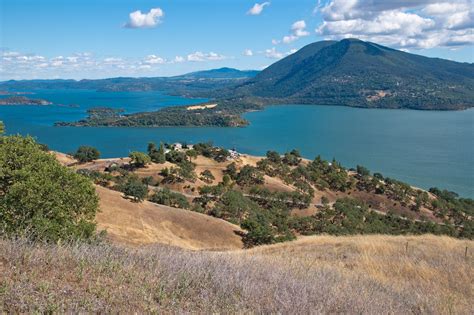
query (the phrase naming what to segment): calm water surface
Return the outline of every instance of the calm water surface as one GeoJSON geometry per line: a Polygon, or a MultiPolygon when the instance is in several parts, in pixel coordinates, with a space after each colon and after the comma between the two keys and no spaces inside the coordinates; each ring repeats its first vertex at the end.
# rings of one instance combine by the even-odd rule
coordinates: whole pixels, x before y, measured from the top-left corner
{"type": "Polygon", "coordinates": [[[465,111],[449,112],[394,110],[375,110],[328,106],[285,105],[269,107],[264,111],[245,114],[251,125],[245,128],[93,128],[53,127],[53,122],[65,120],[72,121],[86,117],[86,108],[98,106],[123,108],[128,112],[149,111],[172,105],[184,105],[204,101],[200,99],[188,99],[166,95],[156,92],[99,92],[84,90],[40,90],[30,97],[43,98],[54,102],[55,106],[0,106],[0,119],[6,123],[8,133],[30,134],[57,151],[71,152],[83,144],[97,146],[104,157],[124,156],[133,150],[145,150],[148,141],[167,142],[185,141],[189,143],[212,141],[217,145],[229,148],[235,147],[239,151],[255,155],[263,155],[269,148],[283,152],[297,147],[305,157],[312,158],[319,154],[328,159],[336,158],[349,168],[358,164],[365,165],[370,169],[424,188],[435,186],[455,191],[466,197],[474,197],[474,109],[465,111]],[[80,107],[57,106],[75,104],[80,107]]]}

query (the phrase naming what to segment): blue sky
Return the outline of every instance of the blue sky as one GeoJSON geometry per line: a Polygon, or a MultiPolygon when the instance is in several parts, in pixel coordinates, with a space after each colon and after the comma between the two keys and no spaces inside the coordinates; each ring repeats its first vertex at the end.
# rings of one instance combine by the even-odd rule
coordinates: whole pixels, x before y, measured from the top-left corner
{"type": "Polygon", "coordinates": [[[340,39],[346,37],[357,37],[414,53],[466,62],[474,62],[473,41],[473,10],[470,1],[398,0],[393,1],[371,0],[275,0],[271,1],[223,0],[156,0],[152,1],[96,0],[0,0],[0,43],[1,49],[0,80],[43,78],[97,78],[119,76],[166,76],[204,69],[226,66],[242,69],[261,69],[309,43],[325,39],[340,39]]]}

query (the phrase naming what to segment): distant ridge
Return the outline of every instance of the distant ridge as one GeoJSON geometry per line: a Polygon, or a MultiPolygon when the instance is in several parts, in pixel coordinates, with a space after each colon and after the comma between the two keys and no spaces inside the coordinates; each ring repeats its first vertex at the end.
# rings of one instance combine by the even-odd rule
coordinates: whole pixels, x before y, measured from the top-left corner
{"type": "Polygon", "coordinates": [[[232,79],[249,78],[253,78],[260,72],[256,70],[240,70],[232,68],[224,67],[222,68],[214,69],[194,72],[188,73],[183,75],[175,76],[175,78],[190,78],[194,79],[203,78],[210,79],[208,78],[219,79],[232,79]]]}
{"type": "Polygon", "coordinates": [[[474,106],[474,64],[462,63],[412,54],[356,39],[346,39],[339,41],[323,41],[310,44],[263,70],[255,77],[226,92],[229,97],[247,97],[255,101],[259,99],[265,103],[288,103],[342,105],[361,107],[393,108],[432,109],[452,110],[468,108],[474,106]]]}

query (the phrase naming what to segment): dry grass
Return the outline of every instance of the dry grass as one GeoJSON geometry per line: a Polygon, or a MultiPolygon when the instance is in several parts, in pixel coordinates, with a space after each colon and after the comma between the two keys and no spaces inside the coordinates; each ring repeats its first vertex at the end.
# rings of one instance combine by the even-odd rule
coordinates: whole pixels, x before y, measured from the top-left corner
{"type": "Polygon", "coordinates": [[[55,246],[33,245],[18,241],[0,241],[0,301],[4,311],[9,313],[38,311],[115,312],[173,312],[224,313],[243,312],[266,313],[358,313],[371,314],[444,313],[473,314],[473,260],[472,253],[465,257],[464,252],[466,246],[473,250],[473,242],[433,236],[407,237],[372,236],[338,237],[307,237],[295,242],[232,252],[189,251],[164,246],[130,249],[107,244],[55,246]]]}
{"type": "Polygon", "coordinates": [[[110,239],[119,243],[129,245],[141,245],[155,243],[166,244],[188,249],[200,250],[204,249],[211,250],[220,250],[237,249],[243,247],[241,237],[235,233],[243,231],[239,227],[223,220],[187,210],[158,205],[147,201],[136,203],[122,197],[121,193],[104,188],[100,186],[95,186],[100,199],[100,211],[96,217],[99,230],[107,230],[107,234],[110,239]]]}

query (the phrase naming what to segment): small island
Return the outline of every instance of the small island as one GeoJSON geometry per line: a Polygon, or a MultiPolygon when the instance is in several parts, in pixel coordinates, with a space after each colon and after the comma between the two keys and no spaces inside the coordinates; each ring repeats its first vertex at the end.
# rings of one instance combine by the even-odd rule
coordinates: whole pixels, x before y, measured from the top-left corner
{"type": "Polygon", "coordinates": [[[0,105],[28,105],[43,106],[50,105],[53,103],[46,100],[40,99],[32,99],[27,97],[21,96],[12,96],[10,97],[4,98],[0,98],[0,105]]]}
{"type": "Polygon", "coordinates": [[[128,114],[123,114],[124,110],[105,107],[92,108],[87,111],[88,118],[74,122],[57,122],[54,126],[94,127],[102,126],[109,127],[174,127],[178,126],[187,127],[242,127],[248,125],[248,121],[241,117],[242,113],[252,110],[260,110],[262,106],[251,104],[240,104],[225,101],[217,103],[204,103],[187,106],[176,106],[164,108],[157,111],[128,114]]]}

